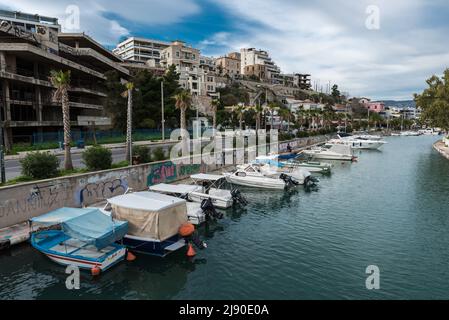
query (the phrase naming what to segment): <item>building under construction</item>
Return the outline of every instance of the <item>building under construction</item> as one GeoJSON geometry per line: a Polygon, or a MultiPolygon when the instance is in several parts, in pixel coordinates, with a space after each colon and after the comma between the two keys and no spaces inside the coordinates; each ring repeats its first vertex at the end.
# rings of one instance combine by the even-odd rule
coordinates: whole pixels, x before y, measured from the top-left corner
{"type": "Polygon", "coordinates": [[[93,125],[101,127],[110,125],[110,120],[103,111],[103,100],[106,96],[105,91],[105,71],[116,70],[124,78],[129,77],[129,71],[119,63],[124,62],[118,57],[91,38],[83,33],[61,33],[57,19],[8,11],[0,10],[0,79],[1,83],[0,98],[0,122],[4,135],[4,142],[7,150],[16,142],[29,142],[44,136],[48,132],[62,131],[62,109],[60,104],[52,99],[54,88],[49,80],[50,70],[71,70],[71,80],[69,92],[70,110],[70,117],[73,130],[85,130],[93,125]]]}

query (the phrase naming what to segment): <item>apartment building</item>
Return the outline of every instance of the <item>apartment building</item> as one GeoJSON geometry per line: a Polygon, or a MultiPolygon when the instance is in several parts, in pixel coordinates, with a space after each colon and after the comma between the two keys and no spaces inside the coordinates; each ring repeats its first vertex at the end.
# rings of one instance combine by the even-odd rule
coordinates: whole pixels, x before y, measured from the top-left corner
{"type": "Polygon", "coordinates": [[[294,74],[293,75],[293,84],[294,86],[304,90],[311,90],[312,87],[311,82],[311,78],[310,80],[311,75],[309,74],[302,74],[296,73],[294,74]]]}
{"type": "Polygon", "coordinates": [[[163,50],[170,46],[170,42],[134,37],[130,37],[125,40],[117,45],[115,49],[113,49],[113,53],[125,60],[141,62],[150,62],[151,67],[156,67],[160,65],[161,58],[161,54],[163,50]],[[154,65],[151,65],[152,61],[154,65]]]}
{"type": "Polygon", "coordinates": [[[129,74],[128,70],[118,64],[123,61],[84,33],[58,33],[59,27],[56,19],[51,20],[55,23],[50,25],[37,24],[35,28],[29,26],[37,20],[42,21],[43,17],[21,14],[21,19],[10,19],[11,12],[0,17],[0,78],[1,82],[0,99],[0,118],[4,133],[5,145],[8,150],[13,142],[25,141],[29,142],[32,137],[39,136],[46,132],[56,132],[62,130],[62,113],[60,103],[53,101],[52,96],[55,89],[49,81],[50,70],[71,70],[71,82],[69,91],[70,115],[73,130],[83,130],[93,124],[108,126],[111,121],[105,115],[103,109],[103,100],[106,96],[104,88],[105,72],[116,69],[125,79],[129,74]]]}
{"type": "Polygon", "coordinates": [[[237,52],[232,52],[225,56],[217,58],[215,61],[216,69],[217,67],[217,72],[221,76],[227,76],[234,79],[240,78],[241,74],[241,54],[237,52]]]}
{"type": "Polygon", "coordinates": [[[206,96],[217,97],[215,75],[215,66],[212,58],[201,56],[200,50],[194,48],[181,41],[178,40],[173,42],[170,46],[163,50],[161,56],[161,65],[166,68],[172,65],[175,65],[180,75],[179,85],[189,91],[195,96],[206,96]]]}
{"type": "Polygon", "coordinates": [[[257,50],[254,48],[244,48],[240,50],[241,56],[241,74],[246,76],[250,76],[255,74],[259,74],[263,76],[259,79],[272,83],[280,83],[280,69],[272,60],[267,51],[261,50],[257,50]],[[247,68],[253,66],[255,68],[247,68]]]}

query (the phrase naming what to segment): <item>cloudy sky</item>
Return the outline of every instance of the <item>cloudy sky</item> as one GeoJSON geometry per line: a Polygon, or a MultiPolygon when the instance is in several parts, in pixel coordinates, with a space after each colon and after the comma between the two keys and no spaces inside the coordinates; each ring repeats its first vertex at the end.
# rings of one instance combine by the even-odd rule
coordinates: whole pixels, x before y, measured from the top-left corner
{"type": "Polygon", "coordinates": [[[0,7],[58,17],[65,31],[84,31],[106,46],[111,47],[124,37],[131,35],[167,40],[182,39],[201,49],[203,54],[217,56],[242,47],[254,47],[268,50],[275,61],[285,73],[297,72],[311,73],[314,80],[325,87],[329,81],[338,84],[342,91],[359,96],[367,96],[376,99],[411,99],[413,93],[418,92],[425,87],[425,79],[434,74],[441,74],[444,69],[449,67],[449,2],[445,0],[317,0],[313,1],[305,0],[129,0],[125,1],[105,0],[15,0],[0,0],[0,7]],[[79,30],[74,30],[73,20],[69,19],[71,10],[70,4],[79,6],[80,20],[79,30]]]}

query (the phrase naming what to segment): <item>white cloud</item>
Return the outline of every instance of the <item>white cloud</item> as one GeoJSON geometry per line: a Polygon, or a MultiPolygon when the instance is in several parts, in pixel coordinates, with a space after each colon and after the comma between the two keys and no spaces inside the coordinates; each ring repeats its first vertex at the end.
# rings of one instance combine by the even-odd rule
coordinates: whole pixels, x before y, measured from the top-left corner
{"type": "Polygon", "coordinates": [[[0,0],[0,6],[19,11],[39,14],[47,16],[58,17],[64,28],[64,20],[67,16],[65,12],[68,5],[75,5],[79,7],[80,11],[80,27],[76,30],[64,30],[62,31],[85,32],[93,37],[98,41],[108,45],[112,45],[116,44],[119,38],[130,34],[129,30],[120,23],[124,20],[132,24],[139,23],[147,26],[164,25],[169,25],[176,22],[189,15],[199,12],[200,8],[194,0],[171,1],[161,0],[153,0],[149,1],[137,0],[129,0],[124,2],[112,0],[92,0],[88,1],[78,0],[22,0],[14,2],[10,0],[0,0]],[[110,16],[117,17],[112,20],[110,16]]]}
{"type": "MultiPolygon", "coordinates": [[[[437,0],[430,3],[423,0],[368,0],[356,1],[336,0],[332,1],[320,0],[315,1],[291,0],[212,0],[227,10],[243,27],[237,32],[231,34],[220,44],[230,50],[238,49],[243,45],[267,49],[284,72],[308,72],[322,84],[326,85],[328,81],[339,84],[343,90],[355,95],[367,95],[376,98],[396,98],[409,99],[425,85],[425,79],[435,73],[441,73],[449,64],[447,34],[449,30],[449,23],[442,27],[425,27],[428,23],[426,14],[436,12],[443,7],[449,10],[448,5],[442,0],[437,0]],[[378,5],[380,13],[380,30],[368,30],[365,26],[367,5],[378,5]]],[[[206,44],[205,51],[209,50],[206,44]]]]}

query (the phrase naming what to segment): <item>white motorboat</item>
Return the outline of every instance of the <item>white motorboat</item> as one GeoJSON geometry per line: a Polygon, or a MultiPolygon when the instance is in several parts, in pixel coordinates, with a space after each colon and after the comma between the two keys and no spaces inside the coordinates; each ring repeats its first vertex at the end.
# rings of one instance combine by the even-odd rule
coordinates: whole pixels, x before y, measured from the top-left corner
{"type": "Polygon", "coordinates": [[[179,198],[186,200],[187,212],[188,220],[193,224],[198,225],[206,221],[208,215],[214,218],[222,218],[222,215],[216,212],[214,207],[209,197],[204,197],[201,201],[197,202],[190,199],[190,194],[196,192],[200,192],[201,188],[195,185],[179,184],[166,184],[162,183],[149,187],[149,191],[156,192],[162,194],[179,198]]]}
{"type": "Polygon", "coordinates": [[[303,154],[311,156],[312,158],[319,159],[338,160],[349,161],[353,161],[357,158],[353,156],[351,147],[347,145],[343,144],[334,144],[323,147],[315,147],[311,149],[303,151],[303,154]]]}
{"type": "Polygon", "coordinates": [[[420,132],[416,131],[403,131],[402,133],[401,131],[401,136],[420,136],[421,134],[420,132]]]}
{"type": "Polygon", "coordinates": [[[276,166],[281,166],[289,168],[301,168],[305,169],[311,173],[320,173],[324,174],[326,173],[330,173],[333,165],[329,163],[313,161],[308,161],[304,159],[300,160],[296,154],[296,158],[292,158],[284,161],[277,155],[269,155],[267,156],[260,156],[256,157],[254,163],[264,163],[273,164],[276,166]]]}
{"type": "Polygon", "coordinates": [[[237,185],[260,188],[269,189],[284,189],[291,186],[297,185],[296,181],[288,175],[284,174],[277,175],[274,177],[270,177],[265,175],[260,171],[260,167],[252,164],[247,164],[238,166],[237,170],[232,173],[223,173],[223,174],[228,182],[237,185]]]}
{"type": "Polygon", "coordinates": [[[359,138],[367,140],[373,140],[375,141],[384,139],[383,138],[383,137],[379,135],[374,135],[366,133],[356,133],[352,134],[344,133],[340,132],[342,133],[338,133],[338,135],[340,138],[344,138],[349,137],[355,139],[359,139],[359,138]]]}
{"type": "Polygon", "coordinates": [[[433,128],[428,128],[426,129],[422,129],[418,131],[420,134],[425,135],[439,135],[440,133],[440,131],[433,128]]]}
{"type": "Polygon", "coordinates": [[[336,144],[341,144],[349,146],[353,149],[369,149],[374,150],[378,149],[388,142],[386,142],[381,140],[369,140],[361,138],[355,138],[357,139],[349,138],[342,138],[338,139],[332,139],[327,142],[326,145],[329,146],[336,144]]]}

